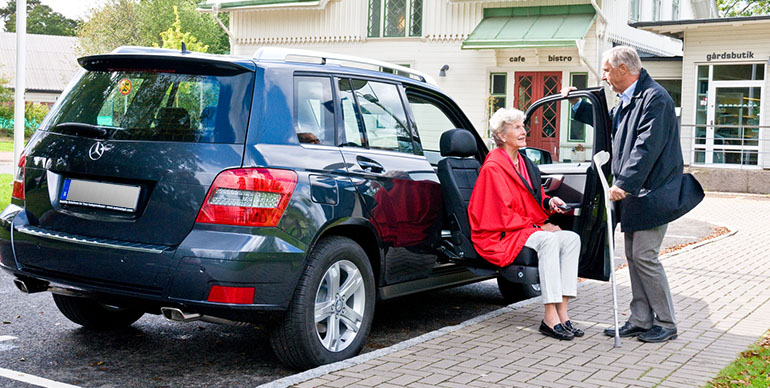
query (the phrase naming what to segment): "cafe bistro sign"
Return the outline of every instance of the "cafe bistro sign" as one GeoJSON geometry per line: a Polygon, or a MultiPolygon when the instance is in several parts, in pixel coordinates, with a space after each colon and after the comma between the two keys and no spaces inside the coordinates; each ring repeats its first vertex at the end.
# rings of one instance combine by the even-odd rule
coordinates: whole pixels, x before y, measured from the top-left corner
{"type": "Polygon", "coordinates": [[[710,54],[706,54],[706,61],[719,60],[745,59],[754,59],[754,51],[736,52],[733,51],[729,52],[725,52],[720,53],[714,52],[710,54]]]}
{"type": "MultiPolygon", "coordinates": [[[[569,55],[548,55],[544,56],[548,62],[573,62],[573,56],[569,55]]],[[[509,56],[509,62],[514,63],[522,63],[526,62],[527,58],[523,56],[509,56]]]]}

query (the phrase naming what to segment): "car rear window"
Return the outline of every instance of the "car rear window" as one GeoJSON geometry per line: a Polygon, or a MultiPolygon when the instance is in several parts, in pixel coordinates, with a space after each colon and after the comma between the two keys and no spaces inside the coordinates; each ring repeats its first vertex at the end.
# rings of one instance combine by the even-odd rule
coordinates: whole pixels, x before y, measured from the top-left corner
{"type": "Polygon", "coordinates": [[[68,128],[65,123],[85,124],[96,127],[113,140],[168,141],[210,143],[244,143],[252,92],[252,73],[242,73],[228,76],[200,75],[145,71],[90,71],[85,73],[68,95],[64,96],[59,107],[52,115],[49,129],[54,132],[68,128]]]}

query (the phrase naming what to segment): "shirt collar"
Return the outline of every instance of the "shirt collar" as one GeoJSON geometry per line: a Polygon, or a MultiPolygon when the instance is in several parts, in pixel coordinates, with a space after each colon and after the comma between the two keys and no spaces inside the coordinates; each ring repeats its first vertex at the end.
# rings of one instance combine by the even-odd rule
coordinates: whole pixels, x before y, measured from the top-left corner
{"type": "Polygon", "coordinates": [[[622,101],[624,105],[627,105],[630,101],[634,94],[636,86],[638,82],[638,78],[637,81],[636,81],[629,86],[623,93],[619,94],[618,95],[618,96],[622,101]]]}

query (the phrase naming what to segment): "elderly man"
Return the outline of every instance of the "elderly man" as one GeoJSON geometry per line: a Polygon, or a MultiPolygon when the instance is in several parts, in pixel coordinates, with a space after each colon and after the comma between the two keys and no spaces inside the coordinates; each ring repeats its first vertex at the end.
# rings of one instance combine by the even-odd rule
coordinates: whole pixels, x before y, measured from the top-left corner
{"type": "MultiPolygon", "coordinates": [[[[632,291],[631,316],[619,330],[620,337],[638,336],[639,340],[646,342],[663,342],[677,338],[677,326],[672,298],[664,268],[658,259],[661,244],[669,222],[678,218],[696,206],[703,199],[703,190],[690,174],[683,175],[683,163],[679,128],[672,99],[665,89],[651,78],[641,64],[640,58],[633,48],[620,46],[604,52],[602,63],[602,78],[618,95],[620,102],[611,112],[613,126],[612,161],[613,184],[609,191],[610,200],[615,202],[616,219],[620,221],[625,240],[625,252],[628,262],[632,291]]],[[[589,117],[590,103],[578,103],[574,108],[575,118],[589,117]]],[[[614,336],[615,328],[608,328],[604,334],[614,336]]],[[[566,97],[572,88],[564,88],[561,93],[566,97]]]]}

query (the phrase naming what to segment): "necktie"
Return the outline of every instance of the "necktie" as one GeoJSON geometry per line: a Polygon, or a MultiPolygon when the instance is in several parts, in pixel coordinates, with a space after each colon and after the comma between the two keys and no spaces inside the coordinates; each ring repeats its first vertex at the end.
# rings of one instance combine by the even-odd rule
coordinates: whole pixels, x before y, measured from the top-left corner
{"type": "Polygon", "coordinates": [[[619,124],[621,112],[623,108],[623,102],[621,99],[617,107],[613,120],[613,133],[617,131],[619,124]]]}

